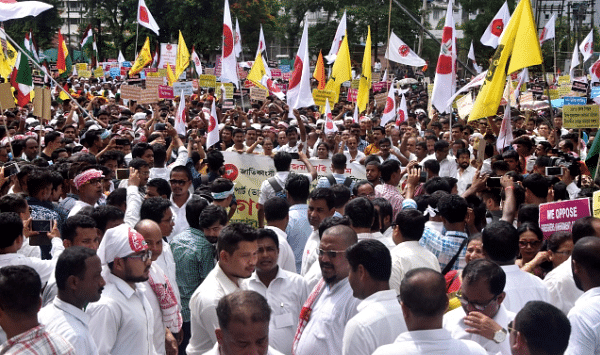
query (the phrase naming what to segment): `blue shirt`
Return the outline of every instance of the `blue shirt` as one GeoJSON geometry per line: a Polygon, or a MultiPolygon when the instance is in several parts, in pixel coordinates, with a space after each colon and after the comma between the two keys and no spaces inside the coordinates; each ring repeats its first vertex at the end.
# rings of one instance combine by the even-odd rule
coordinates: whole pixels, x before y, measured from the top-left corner
{"type": "Polygon", "coordinates": [[[297,272],[300,273],[302,262],[302,256],[305,245],[313,229],[308,220],[308,204],[297,204],[290,207],[289,212],[289,220],[286,231],[288,241],[294,253],[297,272]]]}
{"type": "MultiPolygon", "coordinates": [[[[316,188],[327,188],[331,187],[331,185],[327,177],[325,176],[319,179],[317,183],[316,188]]],[[[343,185],[347,177],[345,174],[342,174],[334,173],[332,174],[337,183],[343,185]]],[[[353,188],[355,184],[355,180],[352,180],[350,185],[348,188],[352,191],[353,188]]]]}
{"type": "MultiPolygon", "coordinates": [[[[467,234],[463,232],[453,231],[446,231],[444,235],[430,228],[425,228],[423,235],[419,242],[419,244],[431,252],[437,257],[442,271],[458,251],[463,241],[468,238],[467,234]]],[[[456,270],[463,269],[466,265],[465,259],[466,251],[466,243],[457,260],[450,270],[456,270]]]]}

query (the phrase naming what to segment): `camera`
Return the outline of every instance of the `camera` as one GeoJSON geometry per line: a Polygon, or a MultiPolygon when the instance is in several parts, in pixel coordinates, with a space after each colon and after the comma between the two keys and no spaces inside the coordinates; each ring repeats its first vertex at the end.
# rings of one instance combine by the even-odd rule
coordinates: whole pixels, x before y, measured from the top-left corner
{"type": "Polygon", "coordinates": [[[550,157],[552,163],[552,167],[562,167],[568,169],[570,174],[573,178],[581,174],[580,159],[576,158],[572,155],[559,151],[558,153],[558,157],[550,157]]]}

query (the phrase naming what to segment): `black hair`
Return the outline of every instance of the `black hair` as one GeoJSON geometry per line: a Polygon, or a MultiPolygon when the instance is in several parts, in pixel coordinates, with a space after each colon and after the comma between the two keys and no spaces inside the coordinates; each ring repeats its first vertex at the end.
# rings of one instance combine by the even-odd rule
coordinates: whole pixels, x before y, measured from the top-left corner
{"type": "Polygon", "coordinates": [[[449,143],[447,141],[443,140],[439,140],[434,143],[434,152],[441,151],[444,149],[449,147],[449,143]]]}
{"type": "Polygon", "coordinates": [[[577,220],[573,223],[571,231],[574,245],[580,239],[584,237],[591,236],[597,236],[593,224],[595,221],[599,221],[597,217],[587,216],[589,217],[584,217],[577,220]]]}
{"type": "Polygon", "coordinates": [[[388,282],[391,276],[392,260],[390,251],[381,241],[374,239],[364,239],[346,249],[345,255],[353,271],[357,270],[359,265],[363,266],[373,280],[388,282]]]}
{"type": "Polygon", "coordinates": [[[170,178],[173,174],[174,173],[184,173],[189,181],[192,181],[193,179],[192,175],[189,169],[185,166],[181,165],[177,165],[172,168],[170,174],[170,178]]]}
{"type": "MultiPolygon", "coordinates": [[[[456,158],[458,158],[462,155],[468,155],[469,159],[471,154],[469,150],[465,148],[460,148],[462,149],[458,149],[456,153],[456,158]]],[[[432,159],[431,159],[429,160],[434,160],[432,159]]],[[[464,142],[463,143],[464,145],[464,142]]]]}
{"type": "Polygon", "coordinates": [[[106,200],[106,204],[109,205],[117,207],[124,205],[126,205],[127,195],[127,189],[125,188],[116,188],[107,196],[106,200]]]}
{"type": "Polygon", "coordinates": [[[543,176],[536,173],[532,173],[525,177],[522,183],[525,188],[530,190],[533,195],[539,198],[546,198],[548,194],[548,187],[549,187],[547,179],[543,176]]]}
{"type": "Polygon", "coordinates": [[[440,190],[445,192],[450,193],[452,189],[448,181],[441,177],[437,176],[431,178],[427,180],[423,186],[423,188],[427,194],[432,194],[435,192],[440,190]]]}
{"type": "Polygon", "coordinates": [[[86,261],[88,258],[96,256],[96,251],[85,247],[78,246],[74,246],[65,249],[60,255],[56,263],[55,271],[56,285],[59,290],[65,290],[69,276],[75,276],[80,279],[84,278],[86,271],[86,261]]]}
{"type": "Polygon", "coordinates": [[[131,154],[133,159],[137,158],[141,158],[145,153],[148,150],[153,150],[152,146],[147,143],[142,142],[134,145],[131,151],[131,154]]]}
{"type": "Polygon", "coordinates": [[[110,222],[124,219],[124,212],[120,209],[114,206],[105,205],[96,207],[91,214],[91,218],[92,217],[96,223],[96,227],[104,234],[107,228],[108,222],[110,222]]]}
{"type": "Polygon", "coordinates": [[[143,167],[147,167],[150,168],[149,164],[143,159],[139,158],[133,158],[129,163],[129,167],[134,169],[139,170],[143,167]]]}
{"type": "Polygon", "coordinates": [[[154,161],[155,165],[160,167],[164,166],[165,161],[167,160],[167,150],[165,146],[161,144],[153,144],[152,147],[153,147],[154,161]]]}
{"type": "Polygon", "coordinates": [[[344,210],[345,215],[349,218],[353,227],[362,228],[371,228],[373,223],[374,215],[374,207],[371,201],[364,197],[360,197],[354,199],[347,204],[344,210]]]}
{"type": "Polygon", "coordinates": [[[287,200],[283,198],[279,197],[274,197],[269,199],[265,202],[263,206],[265,218],[267,222],[284,220],[288,215],[290,206],[287,200]]]}
{"type": "Polygon", "coordinates": [[[63,240],[68,240],[73,242],[77,233],[77,228],[96,228],[96,223],[94,219],[90,216],[82,214],[77,214],[67,218],[63,225],[61,232],[61,236],[63,240]]]}
{"type": "Polygon", "coordinates": [[[372,185],[371,186],[373,189],[374,187],[372,183],[371,183],[367,180],[361,180],[357,182],[356,182],[353,187],[352,190],[352,195],[357,197],[359,188],[366,184],[372,185]]]}
{"type": "Polygon", "coordinates": [[[350,189],[346,186],[342,184],[337,184],[330,187],[331,190],[334,194],[335,198],[334,207],[337,208],[341,208],[347,204],[351,197],[351,193],[350,189]]]}
{"type": "Polygon", "coordinates": [[[517,220],[522,223],[529,222],[533,223],[538,224],[539,220],[539,206],[534,204],[526,204],[524,205],[523,205],[519,208],[517,220]]]}
{"type": "Polygon", "coordinates": [[[412,241],[416,241],[420,240],[424,232],[425,224],[427,220],[419,210],[413,209],[403,209],[398,212],[396,217],[395,224],[399,229],[403,239],[412,241]]]}
{"type": "Polygon", "coordinates": [[[561,245],[565,242],[569,240],[573,241],[572,240],[572,235],[570,232],[564,231],[560,231],[562,232],[556,232],[551,235],[550,236],[547,240],[547,249],[553,252],[557,252],[561,245]]]}
{"type": "Polygon", "coordinates": [[[146,183],[146,188],[150,187],[154,187],[159,196],[166,196],[167,199],[170,199],[172,191],[169,182],[161,178],[156,178],[149,180],[147,184],[146,183]]]}
{"type": "Polygon", "coordinates": [[[441,197],[438,202],[437,208],[441,216],[445,219],[450,223],[454,223],[463,222],[467,214],[467,210],[468,206],[467,202],[462,196],[451,194],[441,197]]]}
{"type": "Polygon", "coordinates": [[[171,201],[160,197],[151,197],[143,201],[140,211],[140,220],[147,219],[152,220],[158,224],[160,224],[164,216],[166,210],[171,207],[171,201]]]}
{"type": "Polygon", "coordinates": [[[568,346],[571,330],[571,325],[568,318],[561,310],[550,304],[542,301],[529,301],[518,313],[515,318],[514,323],[515,330],[521,333],[525,339],[530,353],[533,354],[556,355],[562,355],[568,346]]]}
{"type": "Polygon", "coordinates": [[[22,265],[17,265],[13,266],[7,266],[0,268],[0,307],[3,311],[14,317],[25,316],[31,317],[36,316],[41,304],[40,296],[42,285],[40,277],[34,269],[28,266],[22,265]]]}
{"type": "Polygon", "coordinates": [[[210,204],[201,211],[199,218],[199,228],[202,229],[208,228],[217,222],[224,226],[228,223],[228,218],[227,213],[223,207],[216,205],[210,204]]]}
{"type": "Polygon", "coordinates": [[[392,159],[390,159],[383,162],[380,167],[381,175],[381,179],[386,183],[390,181],[393,174],[399,171],[401,167],[400,162],[396,160],[392,159]]]}
{"type": "Polygon", "coordinates": [[[330,216],[332,217],[327,217],[321,221],[321,222],[318,229],[319,235],[319,239],[323,238],[322,237],[324,232],[328,229],[334,226],[340,225],[344,225],[350,227],[351,223],[348,217],[344,217],[330,216]]]}
{"type": "Polygon", "coordinates": [[[250,242],[256,241],[258,236],[256,229],[245,223],[239,223],[235,222],[228,225],[223,228],[218,237],[217,248],[218,252],[224,251],[231,255],[238,249],[239,243],[243,241],[250,242]]]}
{"type": "Polygon", "coordinates": [[[515,227],[506,221],[501,220],[499,221],[495,221],[487,225],[482,232],[482,237],[483,249],[486,254],[493,261],[502,264],[510,263],[512,261],[516,258],[519,251],[519,236],[515,227]]]}
{"type": "Polygon", "coordinates": [[[416,315],[422,317],[431,317],[442,316],[447,309],[448,303],[448,299],[446,295],[446,283],[443,275],[437,271],[427,268],[417,268],[408,271],[401,282],[400,289],[400,298],[403,305],[416,315]]]}
{"type": "Polygon", "coordinates": [[[211,150],[206,153],[206,162],[210,171],[217,171],[223,166],[224,162],[224,157],[222,153],[220,151],[216,150],[211,150]]]}
{"type": "MultiPolygon", "coordinates": [[[[378,197],[370,201],[373,203],[374,207],[378,207],[379,209],[379,213],[378,211],[379,216],[382,221],[386,218],[384,217],[389,217],[392,224],[393,220],[393,208],[390,202],[386,199],[379,197],[378,197]]],[[[380,227],[383,229],[383,226],[380,227]]]]}
{"type": "Polygon", "coordinates": [[[246,326],[251,326],[255,323],[269,323],[271,314],[271,309],[266,299],[257,292],[248,290],[240,290],[221,298],[217,304],[216,311],[220,329],[226,330],[231,322],[238,322],[242,323],[246,326]]]}
{"type": "Polygon", "coordinates": [[[60,137],[60,133],[56,131],[49,131],[51,132],[47,132],[44,136],[44,140],[45,146],[49,146],[47,145],[51,142],[55,142],[53,141],[57,139],[56,138],[60,137]]]}
{"type": "Polygon", "coordinates": [[[289,153],[285,152],[277,152],[273,158],[274,168],[275,166],[276,171],[289,171],[292,159],[292,157],[289,153]]]}
{"type": "Polygon", "coordinates": [[[309,194],[310,186],[310,181],[307,176],[300,174],[289,174],[285,184],[285,188],[289,197],[295,202],[304,204],[308,198],[309,194]]]}
{"type": "MultiPolygon", "coordinates": [[[[211,193],[220,193],[230,191],[234,186],[233,182],[231,180],[224,178],[220,177],[213,180],[210,186],[211,193]]],[[[216,201],[220,201],[225,199],[217,199],[215,198],[216,201]]]]}
{"type": "Polygon", "coordinates": [[[316,188],[311,191],[309,195],[309,199],[314,200],[321,200],[321,199],[325,200],[328,209],[330,210],[334,208],[335,206],[335,196],[332,190],[328,188],[316,188]]]}
{"type": "Polygon", "coordinates": [[[341,153],[337,153],[332,156],[331,160],[333,168],[334,169],[345,169],[346,165],[347,159],[345,155],[341,153]]]}
{"type": "Polygon", "coordinates": [[[480,280],[485,280],[488,284],[490,293],[496,296],[503,293],[506,282],[506,275],[502,268],[497,264],[486,259],[477,259],[468,263],[463,270],[462,275],[463,284],[472,285],[480,280]]]}
{"type": "Polygon", "coordinates": [[[439,163],[437,160],[433,159],[429,159],[423,162],[423,168],[426,169],[430,170],[432,173],[436,175],[439,174],[440,168],[441,168],[439,163]]]}
{"type": "Polygon", "coordinates": [[[209,204],[207,200],[203,198],[192,198],[187,202],[186,207],[186,219],[188,223],[191,228],[200,229],[200,216],[202,212],[209,204]]]}
{"type": "Polygon", "coordinates": [[[257,230],[257,239],[263,239],[268,238],[272,240],[276,246],[277,250],[279,250],[279,239],[275,231],[274,231],[270,229],[262,228],[257,230]]]}
{"type": "Polygon", "coordinates": [[[49,179],[47,170],[43,169],[34,169],[28,174],[27,185],[28,192],[30,196],[35,196],[39,194],[43,190],[53,183],[49,179]]]}

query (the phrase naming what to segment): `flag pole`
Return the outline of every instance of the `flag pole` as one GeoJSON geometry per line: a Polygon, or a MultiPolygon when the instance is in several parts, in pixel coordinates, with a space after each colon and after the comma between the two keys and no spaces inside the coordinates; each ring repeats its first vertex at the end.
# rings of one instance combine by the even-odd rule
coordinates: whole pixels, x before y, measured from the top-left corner
{"type": "Polygon", "coordinates": [[[135,56],[137,59],[138,51],[137,53],[138,41],[138,35],[139,25],[139,21],[136,25],[136,34],[135,51],[135,56]]]}
{"type": "Polygon", "coordinates": [[[555,81],[557,76],[557,71],[556,54],[556,35],[553,39],[553,46],[554,64],[554,73],[555,81]]]}
{"type": "Polygon", "coordinates": [[[544,80],[547,98],[549,104],[550,110],[550,117],[552,125],[554,124],[553,120],[554,116],[552,104],[550,96],[548,80],[547,82],[547,76],[543,59],[541,64],[542,66],[542,71],[544,76],[544,80]]]}
{"type": "MultiPolygon", "coordinates": [[[[389,43],[391,27],[391,16],[392,4],[392,0],[389,1],[388,20],[387,40],[386,45],[386,51],[387,51],[389,47],[389,43]]],[[[386,70],[389,69],[389,60],[390,59],[386,58],[386,70]]]]}

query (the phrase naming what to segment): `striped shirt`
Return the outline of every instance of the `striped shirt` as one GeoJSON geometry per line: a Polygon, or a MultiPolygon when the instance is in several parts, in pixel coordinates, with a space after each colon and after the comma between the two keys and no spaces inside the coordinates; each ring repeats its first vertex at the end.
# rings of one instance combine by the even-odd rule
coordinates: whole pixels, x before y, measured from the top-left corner
{"type": "Polygon", "coordinates": [[[13,337],[0,346],[0,354],[23,355],[75,355],[74,349],[70,343],[60,336],[46,331],[45,326],[41,324],[13,337]]]}
{"type": "MultiPolygon", "coordinates": [[[[434,254],[437,258],[440,264],[442,271],[458,251],[463,241],[469,237],[466,233],[455,231],[446,231],[445,235],[443,235],[434,230],[429,228],[425,228],[423,235],[419,242],[419,244],[434,254]]],[[[465,259],[466,251],[466,244],[462,249],[457,261],[450,270],[456,270],[463,269],[466,265],[465,259]]]]}

